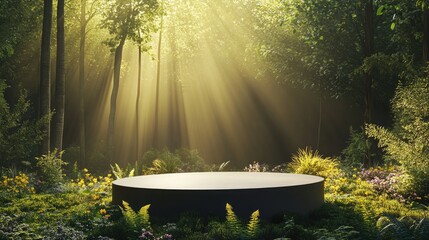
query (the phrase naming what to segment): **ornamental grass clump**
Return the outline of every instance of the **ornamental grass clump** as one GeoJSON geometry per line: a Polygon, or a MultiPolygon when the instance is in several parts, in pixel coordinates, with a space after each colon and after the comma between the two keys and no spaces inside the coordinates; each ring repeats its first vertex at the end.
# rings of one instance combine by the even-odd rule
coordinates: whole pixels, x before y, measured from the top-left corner
{"type": "Polygon", "coordinates": [[[326,178],[331,178],[336,177],[341,175],[341,171],[337,162],[329,157],[324,157],[319,155],[318,151],[314,151],[309,148],[299,149],[297,154],[292,156],[292,161],[288,165],[288,169],[292,172],[300,174],[304,174],[315,175],[320,176],[326,178]]]}

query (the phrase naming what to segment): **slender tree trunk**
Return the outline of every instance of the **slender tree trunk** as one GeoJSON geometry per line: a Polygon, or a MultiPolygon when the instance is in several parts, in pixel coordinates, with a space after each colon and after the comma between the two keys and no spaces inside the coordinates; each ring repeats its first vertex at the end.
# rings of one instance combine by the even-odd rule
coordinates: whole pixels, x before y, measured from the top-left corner
{"type": "Polygon", "coordinates": [[[64,24],[64,0],[58,0],[57,13],[57,48],[56,71],[55,99],[55,126],[54,147],[60,151],[62,150],[63,137],[64,123],[65,101],[65,74],[64,67],[65,47],[64,24]]]}
{"type": "MultiPolygon", "coordinates": [[[[42,33],[41,53],[40,68],[40,87],[39,91],[40,96],[39,111],[40,117],[42,117],[50,114],[50,107],[51,95],[50,90],[51,86],[50,73],[50,46],[52,23],[52,13],[53,7],[52,0],[44,0],[43,26],[42,33]]],[[[50,150],[50,120],[44,124],[43,129],[45,133],[41,146],[40,150],[40,154],[47,154],[50,150]]]]}
{"type": "MultiPolygon", "coordinates": [[[[364,21],[364,44],[363,48],[364,58],[369,57],[374,54],[375,50],[374,41],[375,43],[374,36],[374,5],[373,0],[365,0],[364,21]]],[[[372,123],[373,119],[373,104],[374,100],[373,91],[373,75],[371,70],[364,74],[364,95],[365,93],[364,100],[365,105],[364,116],[364,124],[372,123]]],[[[372,162],[371,155],[371,149],[367,149],[367,162],[370,166],[372,162]]]]}
{"type": "MultiPolygon", "coordinates": [[[[364,17],[364,27],[365,41],[363,46],[364,58],[370,57],[374,52],[374,9],[373,0],[366,0],[365,4],[364,17]]],[[[373,83],[373,77],[371,72],[369,72],[364,74],[364,89],[365,95],[364,99],[365,105],[364,119],[364,123],[371,123],[373,115],[373,91],[372,87],[373,83]]]]}
{"type": "Polygon", "coordinates": [[[319,119],[318,123],[317,140],[317,149],[319,149],[320,145],[321,134],[322,122],[322,115],[323,111],[322,98],[323,100],[322,94],[320,94],[319,103],[319,119]]]}
{"type": "Polygon", "coordinates": [[[424,26],[423,31],[423,59],[424,65],[428,65],[427,64],[429,60],[429,9],[426,5],[423,11],[423,21],[424,26]]]}
{"type": "Polygon", "coordinates": [[[111,97],[110,112],[109,116],[108,131],[108,147],[110,158],[111,161],[115,155],[115,146],[114,131],[116,112],[117,98],[119,87],[120,74],[122,58],[123,47],[125,43],[126,36],[123,36],[119,44],[115,51],[114,74],[113,85],[111,97]]]}
{"type": "Polygon", "coordinates": [[[160,80],[161,60],[161,49],[162,41],[163,21],[163,16],[161,16],[160,30],[159,32],[158,47],[157,52],[158,56],[157,69],[156,86],[155,113],[154,128],[153,145],[154,143],[155,147],[160,147],[158,146],[159,142],[159,115],[159,111],[160,105],[159,107],[160,89],[160,80]]]}
{"type": "Polygon", "coordinates": [[[139,108],[140,96],[141,80],[141,76],[142,58],[142,54],[141,45],[139,45],[138,48],[138,71],[137,88],[136,107],[136,152],[136,161],[140,160],[139,159],[139,154],[140,156],[139,149],[140,145],[139,140],[139,108]]]}
{"type": "Polygon", "coordinates": [[[80,17],[80,39],[79,62],[79,122],[80,127],[79,131],[80,147],[80,162],[81,164],[86,162],[85,157],[86,159],[85,126],[85,52],[86,30],[86,0],[81,0],[80,17]]]}

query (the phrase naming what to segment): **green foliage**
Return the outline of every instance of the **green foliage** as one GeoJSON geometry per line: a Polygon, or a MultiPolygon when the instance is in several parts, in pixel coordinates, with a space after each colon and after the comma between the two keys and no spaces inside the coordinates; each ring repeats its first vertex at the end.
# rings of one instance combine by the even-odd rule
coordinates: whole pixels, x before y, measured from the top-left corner
{"type": "Polygon", "coordinates": [[[349,165],[353,167],[361,167],[363,164],[370,156],[368,156],[370,148],[371,148],[371,143],[363,131],[357,131],[352,128],[350,128],[350,135],[348,143],[348,145],[342,152],[345,158],[345,162],[349,165]]]}
{"type": "Polygon", "coordinates": [[[288,164],[288,168],[294,173],[315,175],[327,178],[332,177],[339,175],[341,171],[340,171],[338,163],[332,159],[328,157],[324,158],[316,151],[312,151],[311,149],[307,148],[305,149],[299,149],[297,154],[292,156],[292,161],[288,164]]]}
{"type": "Polygon", "coordinates": [[[36,165],[38,169],[38,174],[39,180],[41,185],[40,186],[41,190],[46,191],[57,191],[61,190],[60,188],[63,184],[64,177],[63,170],[63,166],[68,164],[62,160],[62,155],[64,151],[59,152],[55,149],[47,154],[40,157],[36,157],[36,161],[37,161],[36,165]]]}
{"type": "Polygon", "coordinates": [[[134,168],[128,171],[126,170],[128,169],[122,169],[116,162],[114,166],[110,165],[111,170],[114,176],[118,179],[126,177],[130,177],[134,176],[134,168]]]}
{"type": "Polygon", "coordinates": [[[0,165],[4,167],[14,165],[18,165],[25,161],[30,161],[34,156],[37,150],[37,146],[41,141],[43,134],[41,126],[47,121],[48,121],[50,116],[46,116],[38,121],[34,121],[29,119],[28,115],[30,111],[30,103],[27,99],[27,95],[26,91],[22,91],[15,105],[12,107],[7,103],[4,95],[7,87],[6,83],[2,80],[0,80],[0,165]]]}
{"type": "Polygon", "coordinates": [[[241,223],[236,215],[233,210],[233,208],[228,202],[226,205],[226,220],[227,224],[231,231],[237,231],[235,232],[241,231],[243,227],[241,224],[241,223]]]}
{"type": "Polygon", "coordinates": [[[257,210],[252,213],[248,224],[247,225],[247,232],[249,236],[254,237],[256,236],[258,231],[260,227],[260,222],[259,215],[260,217],[259,210],[257,210]]]}
{"type": "Polygon", "coordinates": [[[258,235],[260,228],[260,220],[259,218],[260,214],[258,209],[251,214],[249,222],[247,223],[246,228],[244,227],[239,219],[236,215],[233,210],[233,208],[228,202],[226,205],[226,224],[229,230],[229,231],[238,236],[240,236],[241,239],[246,238],[254,238],[258,235]]]}
{"type": "Polygon", "coordinates": [[[392,106],[395,117],[395,127],[392,131],[383,127],[375,125],[366,125],[366,132],[368,136],[373,137],[378,140],[379,147],[383,148],[390,159],[399,163],[406,173],[411,177],[410,190],[414,190],[423,195],[429,193],[429,120],[429,80],[422,78],[407,86],[399,86],[392,102],[392,106]]]}
{"type": "Polygon", "coordinates": [[[181,149],[177,149],[174,153],[167,149],[159,150],[153,149],[144,153],[141,161],[143,164],[142,170],[143,174],[156,174],[165,173],[184,172],[188,172],[207,171],[213,168],[205,164],[203,160],[199,155],[198,150],[191,150],[183,148],[181,149]]]}
{"type": "Polygon", "coordinates": [[[141,209],[137,212],[136,212],[131,208],[127,202],[123,201],[122,203],[124,207],[120,207],[120,208],[128,227],[134,232],[138,232],[142,229],[148,229],[151,227],[150,224],[150,219],[148,210],[150,206],[150,204],[144,206],[140,208],[141,209]]]}
{"type": "Polygon", "coordinates": [[[103,7],[103,19],[101,25],[102,27],[107,29],[112,36],[104,42],[111,48],[112,52],[118,45],[121,40],[128,38],[138,43],[143,45],[143,48],[149,48],[147,46],[151,39],[151,34],[157,30],[156,19],[160,13],[161,9],[159,8],[159,4],[157,0],[140,0],[136,1],[124,0],[108,0],[103,7]]]}
{"type": "Polygon", "coordinates": [[[411,218],[404,217],[397,219],[391,216],[381,216],[377,222],[377,226],[381,239],[388,239],[393,240],[412,239],[421,240],[426,239],[429,235],[429,222],[426,217],[421,219],[415,220],[411,218]]]}

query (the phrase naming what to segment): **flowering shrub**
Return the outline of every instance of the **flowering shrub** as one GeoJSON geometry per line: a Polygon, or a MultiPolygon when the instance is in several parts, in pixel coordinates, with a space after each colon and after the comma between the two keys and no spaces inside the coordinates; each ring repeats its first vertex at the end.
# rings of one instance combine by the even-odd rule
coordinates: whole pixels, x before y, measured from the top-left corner
{"type": "Polygon", "coordinates": [[[172,235],[167,233],[157,237],[150,231],[145,229],[142,229],[142,232],[138,239],[145,240],[172,240],[174,239],[172,235]]]}
{"type": "Polygon", "coordinates": [[[83,171],[83,177],[79,178],[75,180],[71,180],[71,188],[78,191],[84,191],[94,193],[102,194],[106,194],[110,192],[111,190],[111,186],[114,179],[113,178],[111,173],[107,174],[107,176],[99,176],[97,177],[92,175],[88,170],[89,169],[84,168],[83,171]]]}
{"type": "Polygon", "coordinates": [[[9,197],[22,196],[22,195],[35,193],[35,188],[31,185],[29,180],[30,178],[29,176],[23,173],[19,173],[19,174],[13,177],[3,176],[0,182],[0,196],[4,197],[8,196],[9,197]],[[4,195],[6,196],[1,196],[4,195]]]}
{"type": "Polygon", "coordinates": [[[244,168],[244,171],[249,172],[266,172],[270,171],[269,168],[270,167],[266,164],[261,164],[258,162],[254,161],[254,162],[250,164],[244,168]]]}
{"type": "Polygon", "coordinates": [[[403,170],[394,168],[393,167],[384,169],[380,167],[375,167],[377,168],[362,169],[360,173],[360,177],[368,182],[372,185],[375,190],[381,193],[387,193],[391,197],[403,202],[407,200],[415,199],[417,197],[416,193],[409,193],[405,192],[402,185],[406,185],[406,181],[407,177],[403,170]]]}

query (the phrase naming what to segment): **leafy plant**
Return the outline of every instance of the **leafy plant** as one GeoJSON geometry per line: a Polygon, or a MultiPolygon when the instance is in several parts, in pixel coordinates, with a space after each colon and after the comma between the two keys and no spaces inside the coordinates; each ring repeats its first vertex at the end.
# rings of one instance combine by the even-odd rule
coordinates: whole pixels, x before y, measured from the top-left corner
{"type": "Polygon", "coordinates": [[[409,218],[404,217],[397,219],[391,216],[381,216],[377,222],[377,225],[381,239],[393,239],[391,240],[399,239],[403,240],[404,239],[422,240],[427,238],[429,235],[429,222],[426,217],[419,220],[416,220],[409,218]]]}
{"type": "MultiPolygon", "coordinates": [[[[411,180],[409,188],[410,191],[415,190],[420,196],[429,193],[429,119],[429,79],[422,78],[407,86],[398,86],[395,96],[392,102],[392,108],[395,118],[395,128],[391,130],[372,124],[366,126],[366,131],[367,135],[378,140],[378,146],[384,150],[389,159],[399,163],[404,172],[410,176],[411,180]]],[[[402,186],[406,188],[409,186],[402,186]]]]}
{"type": "Polygon", "coordinates": [[[40,183],[40,188],[45,191],[59,191],[63,183],[64,177],[63,170],[63,166],[67,164],[61,158],[64,151],[59,151],[56,149],[47,154],[40,157],[36,157],[38,172],[40,183]]]}
{"type": "Polygon", "coordinates": [[[357,131],[350,127],[350,135],[347,146],[342,152],[345,158],[345,162],[349,165],[353,167],[360,167],[373,155],[369,155],[372,143],[368,138],[363,131],[357,131]]]}
{"type": "Polygon", "coordinates": [[[260,215],[259,210],[257,210],[252,213],[248,224],[247,225],[247,232],[249,236],[254,237],[255,237],[259,229],[260,220],[259,217],[260,215]]]}
{"type": "Polygon", "coordinates": [[[323,157],[319,155],[318,151],[314,151],[309,148],[304,149],[299,149],[297,154],[292,156],[292,162],[288,163],[288,168],[294,173],[315,175],[327,178],[336,176],[341,173],[338,163],[332,159],[328,157],[323,157]]]}
{"type": "Polygon", "coordinates": [[[126,169],[122,169],[116,162],[114,166],[110,165],[110,167],[114,176],[118,179],[126,177],[130,177],[134,176],[134,168],[128,171],[126,169]]]}
{"type": "Polygon", "coordinates": [[[228,202],[226,205],[226,220],[227,224],[231,230],[236,231],[241,231],[243,227],[242,227],[241,223],[233,210],[233,208],[228,202]]]}
{"type": "Polygon", "coordinates": [[[233,208],[228,202],[226,205],[226,222],[229,230],[233,232],[235,234],[242,237],[239,238],[252,238],[256,237],[259,230],[260,220],[259,218],[260,214],[259,210],[254,211],[251,215],[245,229],[239,219],[236,215],[233,210],[233,208]]]}
{"type": "Polygon", "coordinates": [[[30,159],[33,159],[37,150],[37,146],[41,141],[44,134],[41,127],[47,121],[49,121],[50,116],[45,116],[39,120],[33,120],[28,118],[27,116],[30,111],[30,103],[27,99],[27,95],[26,91],[21,91],[20,95],[15,105],[12,108],[6,101],[4,94],[7,87],[6,82],[0,79],[0,166],[4,167],[19,164],[30,159]]]}
{"type": "Polygon", "coordinates": [[[136,232],[140,231],[142,229],[150,229],[150,219],[148,210],[150,206],[150,204],[144,206],[140,208],[141,209],[137,212],[134,211],[127,202],[123,201],[122,203],[124,207],[120,207],[122,213],[127,224],[131,229],[132,230],[136,232]]]}
{"type": "Polygon", "coordinates": [[[182,148],[176,150],[173,152],[167,149],[159,150],[153,149],[145,153],[142,158],[143,166],[143,174],[158,174],[162,173],[185,172],[206,171],[210,169],[210,167],[204,163],[203,159],[199,155],[198,151],[182,148]]]}

